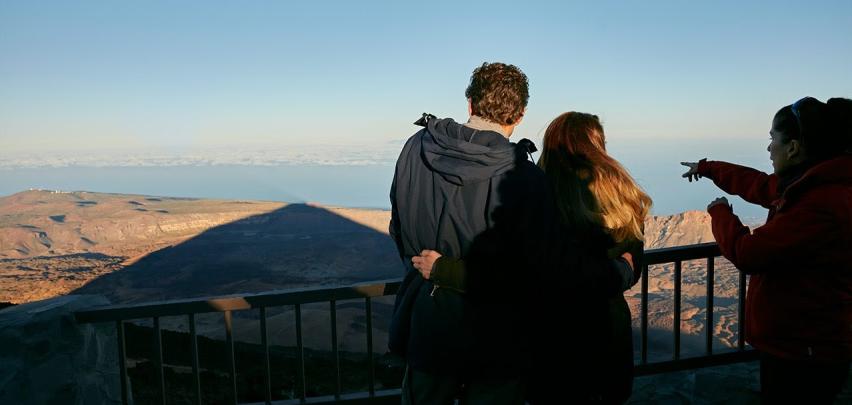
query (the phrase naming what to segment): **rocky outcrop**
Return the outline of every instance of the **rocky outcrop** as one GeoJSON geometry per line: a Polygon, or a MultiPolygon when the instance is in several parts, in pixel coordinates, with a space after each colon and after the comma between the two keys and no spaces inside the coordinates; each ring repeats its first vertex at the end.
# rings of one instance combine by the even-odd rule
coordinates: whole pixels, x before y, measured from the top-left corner
{"type": "Polygon", "coordinates": [[[105,297],[93,295],[70,295],[6,308],[0,312],[0,404],[121,404],[116,333],[113,325],[77,324],[73,312],[110,303],[105,297]]]}
{"type": "Polygon", "coordinates": [[[646,249],[681,246],[715,241],[711,228],[711,218],[706,212],[698,211],[689,211],[669,216],[649,216],[645,221],[646,249]]]}

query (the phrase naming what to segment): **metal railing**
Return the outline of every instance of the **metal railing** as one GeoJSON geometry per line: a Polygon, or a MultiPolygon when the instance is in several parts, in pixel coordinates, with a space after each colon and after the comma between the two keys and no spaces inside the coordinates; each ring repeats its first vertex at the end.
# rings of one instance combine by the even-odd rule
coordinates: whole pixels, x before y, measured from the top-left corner
{"type": "Polygon", "coordinates": [[[634,371],[637,376],[676,371],[757,360],[757,353],[753,350],[746,350],[744,336],[745,320],[745,298],[747,281],[745,273],[739,272],[738,287],[737,350],[733,352],[713,353],[715,266],[715,258],[721,255],[718,245],[714,242],[684,246],[647,250],[644,254],[640,291],[640,331],[641,337],[640,360],[634,371]],[[674,263],[673,280],[673,316],[672,339],[673,345],[672,360],[648,363],[648,300],[649,267],[654,265],[674,263]],[[706,259],[706,298],[704,355],[681,359],[681,336],[682,262],[699,259],[706,259]]]}
{"type": "MultiPolygon", "coordinates": [[[[153,319],[155,382],[158,386],[158,402],[166,404],[166,393],[160,319],[169,316],[186,316],[189,326],[192,373],[192,395],[197,404],[202,403],[196,314],[223,312],[226,336],[228,382],[233,404],[238,403],[232,311],[258,309],[260,313],[260,331],[264,357],[264,396],[266,404],[315,403],[399,403],[400,389],[376,390],[372,322],[372,299],[396,294],[399,287],[399,280],[389,280],[369,284],[335,288],[316,288],[223,297],[180,300],[137,305],[118,305],[77,312],[76,319],[80,323],[114,322],[117,332],[122,400],[129,404],[125,320],[153,319]],[[307,396],[305,372],[305,350],[302,333],[302,305],[313,303],[329,303],[332,353],[335,370],[335,395],[313,398],[307,396]],[[368,369],[368,392],[349,394],[342,393],[340,359],[338,349],[337,316],[337,300],[365,299],[368,369]],[[295,314],[297,370],[297,400],[272,401],[272,388],[267,321],[267,308],[293,305],[295,314]]],[[[740,272],[738,318],[739,330],[737,352],[713,353],[713,319],[714,258],[721,254],[716,243],[694,245],[645,251],[641,283],[640,329],[641,335],[640,361],[636,368],[636,375],[645,375],[755,360],[756,352],[745,349],[743,337],[744,319],[745,276],[740,272]],[[706,346],[704,355],[682,359],[680,355],[680,314],[682,261],[707,259],[706,346]],[[674,263],[673,355],[671,360],[648,363],[648,293],[649,265],[674,263]]]]}

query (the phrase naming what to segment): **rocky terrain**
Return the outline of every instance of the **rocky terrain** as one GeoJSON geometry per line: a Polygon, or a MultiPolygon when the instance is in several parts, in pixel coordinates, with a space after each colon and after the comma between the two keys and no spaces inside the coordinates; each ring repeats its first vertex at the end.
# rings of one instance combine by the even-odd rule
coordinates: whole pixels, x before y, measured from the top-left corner
{"type": "MultiPolygon", "coordinates": [[[[380,211],[316,207],[275,202],[208,200],[79,192],[63,192],[32,190],[0,198],[0,302],[22,303],[66,294],[95,279],[101,287],[114,282],[107,295],[115,302],[121,302],[252,291],[300,286],[331,278],[311,256],[342,258],[322,249],[340,248],[333,242],[322,244],[335,238],[353,248],[364,238],[344,238],[347,231],[379,235],[387,229],[387,213],[380,211]],[[202,287],[195,280],[183,289],[169,276],[188,270],[175,268],[175,258],[205,275],[199,279],[211,281],[202,287]],[[146,286],[143,292],[121,288],[125,276],[159,281],[158,286],[146,286]],[[254,273],[271,272],[267,283],[253,284],[245,265],[262,265],[254,273]],[[223,271],[234,279],[211,277],[222,266],[229,267],[223,271]],[[101,278],[120,270],[121,277],[101,278]],[[164,258],[169,261],[167,267],[159,266],[164,258]],[[161,288],[161,294],[153,294],[153,288],[161,288]],[[293,267],[292,275],[281,272],[293,267]]],[[[347,274],[345,263],[338,266],[341,274],[347,274]]]]}
{"type": "MultiPolygon", "coordinates": [[[[674,263],[649,266],[648,300],[649,323],[649,360],[669,359],[672,352],[672,338],[674,303],[674,263]]],[[[706,259],[682,262],[681,335],[681,350],[683,355],[702,354],[704,350],[706,307],[707,263],[706,259]]],[[[737,322],[739,273],[731,263],[721,256],[714,259],[714,318],[713,325],[714,347],[721,349],[735,347],[738,339],[737,322]]],[[[690,211],[670,216],[650,217],[645,222],[646,249],[680,246],[714,241],[710,226],[710,216],[704,212],[690,211]]],[[[640,310],[641,300],[640,283],[624,294],[634,316],[635,348],[639,345],[640,310]]]]}

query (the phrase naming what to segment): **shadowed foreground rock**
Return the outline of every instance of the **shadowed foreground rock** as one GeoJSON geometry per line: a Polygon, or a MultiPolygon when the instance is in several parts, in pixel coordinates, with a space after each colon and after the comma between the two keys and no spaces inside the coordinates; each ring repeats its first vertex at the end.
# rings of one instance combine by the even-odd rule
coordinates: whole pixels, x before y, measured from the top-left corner
{"type": "Polygon", "coordinates": [[[105,297],[94,295],[72,295],[15,306],[0,311],[0,403],[5,404],[121,404],[115,327],[111,324],[95,325],[80,325],[74,320],[73,312],[92,307],[110,304],[105,297]]]}

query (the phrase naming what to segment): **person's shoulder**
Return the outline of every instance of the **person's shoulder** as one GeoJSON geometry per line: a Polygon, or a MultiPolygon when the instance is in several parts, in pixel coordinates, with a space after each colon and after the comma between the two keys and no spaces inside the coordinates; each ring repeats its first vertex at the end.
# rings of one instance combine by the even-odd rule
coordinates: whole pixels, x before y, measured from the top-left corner
{"type": "Polygon", "coordinates": [[[516,168],[529,183],[530,184],[536,187],[543,187],[547,184],[545,174],[541,168],[532,161],[527,159],[516,161],[516,168]]]}
{"type": "Polygon", "coordinates": [[[401,151],[401,155],[406,154],[413,146],[422,142],[422,138],[427,131],[427,128],[419,128],[416,132],[409,136],[403,145],[401,151]]]}

